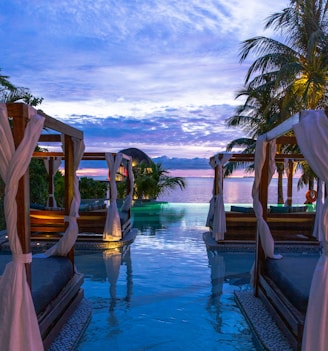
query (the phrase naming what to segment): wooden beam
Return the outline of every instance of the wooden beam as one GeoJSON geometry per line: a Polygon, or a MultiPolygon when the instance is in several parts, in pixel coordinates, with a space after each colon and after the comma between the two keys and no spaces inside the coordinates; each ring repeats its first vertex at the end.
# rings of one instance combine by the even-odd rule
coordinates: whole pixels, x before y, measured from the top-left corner
{"type": "Polygon", "coordinates": [[[298,123],[300,119],[301,114],[300,112],[295,114],[268,132],[266,134],[267,138],[265,139],[268,141],[275,139],[285,134],[289,131],[292,130],[293,126],[294,125],[298,123]]]}
{"type": "Polygon", "coordinates": [[[44,128],[48,128],[72,137],[74,137],[81,140],[83,139],[83,132],[62,122],[51,117],[45,113],[41,110],[38,110],[38,114],[44,117],[45,117],[45,119],[44,128]]]}
{"type": "Polygon", "coordinates": [[[62,141],[61,136],[61,134],[41,134],[39,140],[41,142],[60,142],[62,141]]]}

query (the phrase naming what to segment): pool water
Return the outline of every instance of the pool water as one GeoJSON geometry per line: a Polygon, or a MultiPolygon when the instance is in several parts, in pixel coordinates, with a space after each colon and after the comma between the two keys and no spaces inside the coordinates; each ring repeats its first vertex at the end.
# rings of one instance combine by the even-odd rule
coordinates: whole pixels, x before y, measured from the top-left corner
{"type": "Polygon", "coordinates": [[[147,350],[161,351],[166,350],[192,350],[248,351],[257,350],[256,343],[248,326],[235,301],[233,292],[237,289],[249,289],[249,272],[254,260],[254,252],[226,252],[207,251],[201,235],[208,230],[205,226],[208,204],[150,204],[133,210],[134,225],[139,231],[134,243],[123,250],[88,250],[76,252],[76,264],[79,270],[85,274],[84,288],[86,298],[92,303],[92,319],[77,348],[78,351],[102,350],[132,351],[147,350]]]}

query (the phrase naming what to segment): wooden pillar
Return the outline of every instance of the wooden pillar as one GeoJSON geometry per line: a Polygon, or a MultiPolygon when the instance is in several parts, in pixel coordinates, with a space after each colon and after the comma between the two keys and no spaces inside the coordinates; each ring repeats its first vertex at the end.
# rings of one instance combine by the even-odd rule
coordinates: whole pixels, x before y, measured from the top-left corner
{"type": "Polygon", "coordinates": [[[287,192],[287,205],[290,206],[292,205],[292,200],[293,190],[292,185],[293,187],[293,160],[289,159],[288,162],[288,166],[289,170],[288,175],[287,192]]]}
{"type": "Polygon", "coordinates": [[[51,193],[53,196],[49,197],[51,196],[48,197],[49,201],[48,205],[49,207],[53,207],[54,205],[54,194],[53,195],[54,188],[54,157],[49,157],[48,162],[48,192],[49,196],[51,193]]]}
{"type": "MultiPolygon", "coordinates": [[[[31,253],[30,234],[30,220],[29,218],[30,202],[29,170],[28,169],[19,181],[17,195],[16,194],[17,212],[17,232],[21,245],[23,254],[31,253]]],[[[13,118],[13,136],[16,150],[24,136],[25,129],[29,119],[29,106],[21,103],[15,104],[7,104],[8,116],[13,118]]],[[[31,289],[32,283],[31,264],[26,262],[25,266],[28,283],[31,289]]]]}
{"type": "MultiPolygon", "coordinates": [[[[268,197],[269,175],[269,164],[270,146],[271,145],[267,144],[266,149],[266,156],[264,164],[262,169],[260,182],[260,186],[259,197],[263,210],[263,219],[267,221],[267,213],[268,197]]],[[[265,258],[260,239],[259,233],[257,230],[256,237],[256,256],[254,270],[254,279],[255,283],[254,290],[254,295],[258,297],[259,281],[259,273],[262,268],[261,263],[265,258]]]]}
{"type": "Polygon", "coordinates": [[[270,147],[269,142],[266,147],[266,156],[261,175],[260,186],[260,192],[259,197],[263,210],[263,217],[266,221],[267,217],[268,197],[269,176],[269,163],[270,151],[270,147]]]}
{"type": "MultiPolygon", "coordinates": [[[[74,147],[72,139],[70,136],[65,135],[64,143],[65,157],[65,199],[64,203],[65,207],[65,216],[69,216],[70,212],[70,208],[74,193],[74,180],[75,176],[74,167],[74,147]]],[[[74,248],[73,246],[68,255],[73,265],[74,263],[74,248]]],[[[69,226],[67,221],[65,224],[65,229],[69,226]]]]}

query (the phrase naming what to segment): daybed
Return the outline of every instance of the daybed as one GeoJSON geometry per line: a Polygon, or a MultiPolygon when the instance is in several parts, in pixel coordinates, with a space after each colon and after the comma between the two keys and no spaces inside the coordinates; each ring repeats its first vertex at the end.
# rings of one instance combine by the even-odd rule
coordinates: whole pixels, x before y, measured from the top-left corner
{"type": "MultiPolygon", "coordinates": [[[[109,180],[109,199],[82,200],[79,209],[79,215],[77,219],[79,230],[78,240],[117,241],[122,241],[131,231],[131,210],[134,181],[132,166],[132,158],[122,153],[84,153],[81,160],[102,160],[107,162],[110,174],[115,174],[116,176],[109,180]],[[119,209],[116,207],[118,206],[116,181],[119,176],[119,181],[125,180],[127,196],[119,209]],[[106,207],[106,202],[110,202],[110,206],[106,207]],[[115,223],[116,218],[119,223],[115,223]]],[[[57,208],[34,206],[38,208],[31,208],[30,212],[31,234],[32,240],[52,240],[60,237],[65,228],[64,215],[63,209],[57,208]]],[[[63,159],[63,155],[59,153],[39,152],[34,154],[34,157],[46,159],[57,157],[63,159]]],[[[53,178],[49,173],[49,184],[53,178]]]]}
{"type": "MultiPolygon", "coordinates": [[[[248,163],[254,163],[255,154],[236,154],[222,153],[211,157],[210,163],[214,171],[213,190],[213,196],[210,202],[210,207],[206,224],[209,227],[214,239],[218,242],[222,242],[225,240],[256,240],[256,230],[257,220],[253,209],[249,206],[231,206],[231,211],[225,211],[223,202],[224,184],[224,180],[223,175],[224,167],[227,162],[248,163]]],[[[288,179],[287,194],[288,204],[284,206],[266,206],[267,210],[267,221],[272,233],[276,239],[280,241],[301,240],[315,240],[312,236],[314,224],[315,213],[308,211],[306,206],[297,206],[292,205],[292,170],[294,161],[304,160],[303,155],[299,154],[287,155],[289,154],[275,154],[275,162],[288,162],[290,169],[288,179]]],[[[291,139],[285,137],[276,143],[282,143],[291,139]]]]}
{"type": "MultiPolygon", "coordinates": [[[[316,239],[312,236],[314,225],[315,212],[291,212],[279,213],[268,210],[267,221],[273,236],[277,241],[292,240],[299,241],[308,240],[312,241],[316,239]]],[[[257,220],[254,211],[247,212],[233,211],[234,207],[231,206],[232,211],[225,211],[226,221],[226,225],[225,240],[256,240],[256,232],[257,220]]]]}
{"type": "Polygon", "coordinates": [[[5,194],[4,203],[7,232],[11,255],[6,255],[1,252],[0,307],[0,341],[1,349],[9,351],[42,351],[48,348],[61,329],[64,324],[76,309],[83,297],[83,275],[77,272],[74,266],[74,245],[77,233],[76,217],[79,204],[79,194],[76,190],[77,178],[75,173],[84,150],[83,133],[23,103],[0,104],[0,175],[5,183],[5,194]],[[65,147],[65,230],[59,241],[46,252],[37,257],[32,253],[30,237],[29,204],[29,185],[28,168],[34,149],[39,141],[53,141],[63,140],[65,147]],[[44,127],[48,134],[41,134],[44,127]]]}
{"type": "MultiPolygon", "coordinates": [[[[295,115],[278,127],[258,138],[256,149],[255,177],[253,189],[253,204],[257,219],[257,244],[256,259],[253,272],[254,294],[263,301],[287,337],[295,350],[310,351],[322,351],[327,350],[328,341],[327,328],[328,324],[327,285],[326,280],[328,257],[327,249],[320,250],[319,241],[327,248],[328,228],[325,218],[328,207],[322,203],[328,199],[323,193],[321,183],[328,180],[328,168],[325,154],[320,154],[320,150],[326,150],[328,146],[328,118],[323,110],[316,111],[304,111],[295,115]],[[318,245],[302,245],[302,253],[294,254],[281,254],[275,251],[275,243],[270,231],[269,216],[261,209],[266,208],[268,188],[273,170],[273,162],[276,146],[277,137],[293,129],[295,133],[298,144],[310,166],[318,177],[318,195],[313,235],[318,241],[318,245]],[[317,141],[321,147],[316,147],[317,141]],[[315,139],[310,136],[315,134],[315,139]]],[[[287,235],[290,229],[284,226],[287,235]]],[[[297,143],[295,137],[293,142],[297,143]]]]}

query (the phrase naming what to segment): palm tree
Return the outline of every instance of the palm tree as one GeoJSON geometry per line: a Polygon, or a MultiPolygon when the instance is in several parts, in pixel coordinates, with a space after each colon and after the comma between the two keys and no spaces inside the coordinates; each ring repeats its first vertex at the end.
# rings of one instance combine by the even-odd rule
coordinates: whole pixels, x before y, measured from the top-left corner
{"type": "MultiPolygon", "coordinates": [[[[255,88],[250,83],[246,88],[238,93],[237,98],[243,96],[247,98],[243,105],[236,109],[236,114],[226,120],[227,126],[238,126],[242,128],[248,138],[241,138],[231,141],[227,146],[227,151],[231,151],[235,147],[244,147],[242,153],[253,154],[255,151],[257,137],[271,129],[276,125],[280,123],[282,119],[279,106],[277,101],[272,99],[272,84],[268,81],[261,86],[255,88]]],[[[230,175],[237,167],[244,167],[247,173],[254,170],[254,164],[244,163],[229,162],[226,167],[225,172],[225,176],[230,175]]],[[[278,194],[277,203],[284,203],[283,193],[282,189],[283,185],[283,179],[284,165],[280,163],[277,164],[278,180],[278,194]]]]}
{"type": "Polygon", "coordinates": [[[319,107],[325,107],[327,103],[328,62],[327,23],[327,15],[328,5],[327,1],[317,0],[290,0],[290,6],[270,16],[264,28],[271,28],[275,31],[281,33],[284,43],[272,38],[260,36],[249,39],[243,42],[240,54],[241,62],[245,61],[251,52],[259,56],[250,67],[244,83],[257,87],[268,81],[274,83],[273,99],[283,99],[282,112],[287,119],[291,114],[303,109],[315,109],[319,107]]]}
{"type": "MultiPolygon", "coordinates": [[[[243,41],[240,53],[240,61],[244,62],[251,53],[258,56],[249,68],[245,80],[245,90],[239,93],[237,97],[246,96],[246,103],[238,110],[236,115],[227,120],[229,126],[235,125],[241,126],[250,138],[249,140],[235,140],[228,145],[227,149],[243,143],[246,147],[245,151],[253,150],[256,137],[270,129],[301,109],[314,109],[327,106],[328,59],[327,26],[327,14],[328,6],[327,1],[311,0],[300,1],[296,0],[290,0],[290,6],[268,18],[265,28],[272,28],[275,32],[280,32],[284,42],[271,38],[259,36],[243,41]]],[[[283,199],[278,199],[279,203],[283,199]]]]}
{"type": "Polygon", "coordinates": [[[10,82],[9,79],[10,77],[1,74],[1,68],[0,71],[0,101],[3,102],[13,102],[22,101],[32,106],[36,106],[42,103],[43,99],[43,98],[36,97],[31,94],[29,90],[29,89],[21,87],[17,87],[10,82]]]}
{"type": "Polygon", "coordinates": [[[135,180],[135,186],[134,191],[136,199],[156,199],[162,194],[166,191],[175,189],[177,186],[181,189],[185,189],[185,181],[183,177],[173,177],[169,176],[169,172],[163,168],[161,163],[157,163],[151,162],[150,166],[143,162],[133,168],[135,180]]]}

